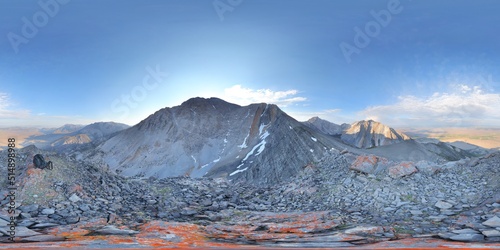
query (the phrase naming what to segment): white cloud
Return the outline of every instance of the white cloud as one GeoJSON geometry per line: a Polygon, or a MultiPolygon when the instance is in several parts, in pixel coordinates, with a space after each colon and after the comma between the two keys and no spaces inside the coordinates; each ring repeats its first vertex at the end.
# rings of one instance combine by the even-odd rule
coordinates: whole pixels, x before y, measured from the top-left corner
{"type": "Polygon", "coordinates": [[[77,116],[62,116],[46,115],[45,113],[41,113],[33,115],[30,110],[13,109],[12,106],[13,106],[8,94],[0,92],[0,127],[58,127],[68,123],[75,124],[89,124],[95,122],[95,121],[77,116]]]}
{"type": "Polygon", "coordinates": [[[29,116],[29,111],[25,110],[14,110],[10,109],[11,103],[8,94],[4,93],[0,93],[0,119],[13,119],[24,118],[29,116]]]}
{"type": "Polygon", "coordinates": [[[304,97],[295,96],[298,94],[298,90],[273,91],[269,89],[258,89],[256,90],[248,88],[245,88],[240,85],[235,85],[231,87],[224,90],[224,95],[223,99],[230,102],[236,103],[240,105],[247,105],[253,103],[269,103],[278,105],[281,107],[285,107],[299,102],[303,102],[308,100],[304,97]]]}
{"type": "Polygon", "coordinates": [[[369,107],[359,113],[367,117],[376,117],[380,121],[395,126],[406,126],[410,127],[421,126],[440,126],[444,127],[455,126],[494,126],[498,127],[500,124],[500,94],[492,93],[486,93],[478,86],[470,86],[463,84],[453,85],[452,93],[435,93],[431,96],[422,98],[410,95],[398,97],[398,101],[394,104],[369,107]]]}

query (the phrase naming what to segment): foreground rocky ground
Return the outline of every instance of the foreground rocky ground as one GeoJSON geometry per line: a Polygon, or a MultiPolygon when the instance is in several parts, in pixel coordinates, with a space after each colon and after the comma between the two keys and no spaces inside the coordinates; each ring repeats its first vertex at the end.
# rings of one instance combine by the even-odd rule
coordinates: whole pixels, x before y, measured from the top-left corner
{"type": "Polygon", "coordinates": [[[308,164],[295,179],[277,186],[257,187],[227,181],[223,179],[194,179],[181,177],[162,179],[126,178],[113,174],[104,168],[63,156],[44,152],[54,163],[55,169],[51,171],[29,168],[29,159],[38,149],[28,149],[20,154],[18,162],[27,162],[20,166],[18,182],[16,243],[10,243],[7,236],[8,215],[6,210],[7,196],[0,204],[4,209],[0,214],[0,235],[1,247],[24,246],[79,246],[98,248],[112,246],[116,248],[172,246],[185,247],[234,247],[249,246],[272,247],[356,247],[379,248],[408,246],[481,247],[500,248],[500,152],[477,159],[439,166],[422,163],[402,163],[394,164],[375,156],[358,156],[345,152],[333,152],[320,161],[308,164]],[[385,164],[389,166],[386,171],[376,171],[385,164]]]}

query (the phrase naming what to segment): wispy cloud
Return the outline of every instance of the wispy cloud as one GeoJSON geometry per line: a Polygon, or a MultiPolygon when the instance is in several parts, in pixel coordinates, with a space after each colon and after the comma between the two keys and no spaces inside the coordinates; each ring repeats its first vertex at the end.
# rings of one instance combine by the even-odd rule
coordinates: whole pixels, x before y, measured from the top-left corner
{"type": "Polygon", "coordinates": [[[39,113],[35,115],[29,110],[23,109],[17,109],[13,108],[13,103],[10,99],[9,94],[0,92],[0,127],[58,127],[68,123],[79,124],[89,124],[95,121],[78,116],[60,116],[48,115],[45,113],[39,113]]]}
{"type": "Polygon", "coordinates": [[[423,126],[457,127],[468,126],[498,126],[500,123],[500,94],[494,93],[487,93],[479,86],[471,86],[464,84],[456,84],[452,86],[452,91],[445,93],[434,93],[433,95],[425,97],[419,97],[411,95],[400,96],[396,103],[390,105],[370,106],[359,113],[366,117],[374,119],[396,126],[406,126],[410,127],[423,126]]]}
{"type": "Polygon", "coordinates": [[[253,103],[260,103],[262,102],[275,104],[284,107],[300,102],[308,100],[304,97],[297,96],[298,92],[297,90],[273,91],[269,89],[252,89],[243,87],[240,85],[235,85],[231,87],[224,90],[224,98],[228,101],[242,105],[247,105],[253,103]]]}
{"type": "Polygon", "coordinates": [[[9,109],[12,105],[9,99],[9,95],[5,93],[0,93],[0,119],[4,119],[8,118],[9,119],[24,118],[29,116],[29,111],[27,110],[17,110],[9,109]]]}

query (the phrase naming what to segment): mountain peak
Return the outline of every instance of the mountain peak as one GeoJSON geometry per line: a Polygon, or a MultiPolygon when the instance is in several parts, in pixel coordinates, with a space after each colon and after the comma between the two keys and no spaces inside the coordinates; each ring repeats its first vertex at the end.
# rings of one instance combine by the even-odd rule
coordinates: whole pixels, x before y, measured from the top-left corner
{"type": "Polygon", "coordinates": [[[364,120],[353,123],[349,128],[345,130],[341,137],[343,141],[359,148],[368,148],[392,144],[402,142],[402,141],[411,139],[410,137],[402,133],[398,132],[394,129],[379,122],[370,119],[369,121],[364,120]]]}
{"type": "Polygon", "coordinates": [[[189,107],[194,106],[213,105],[236,105],[223,100],[219,98],[213,97],[208,98],[198,97],[193,97],[195,98],[191,98],[183,102],[180,106],[187,106],[189,107]]]}

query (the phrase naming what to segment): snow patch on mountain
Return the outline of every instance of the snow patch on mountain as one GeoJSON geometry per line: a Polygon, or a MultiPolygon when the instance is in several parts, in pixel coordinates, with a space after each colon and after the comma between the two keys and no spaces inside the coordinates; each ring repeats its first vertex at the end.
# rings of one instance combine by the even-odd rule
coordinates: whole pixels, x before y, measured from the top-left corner
{"type": "Polygon", "coordinates": [[[250,135],[250,133],[248,133],[244,139],[243,143],[240,145],[237,146],[242,149],[249,147],[247,145],[247,141],[250,135]]]}
{"type": "Polygon", "coordinates": [[[248,168],[247,166],[246,168],[239,170],[237,170],[233,172],[230,174],[228,175],[231,176],[232,176],[239,173],[246,171],[248,168]]]}

